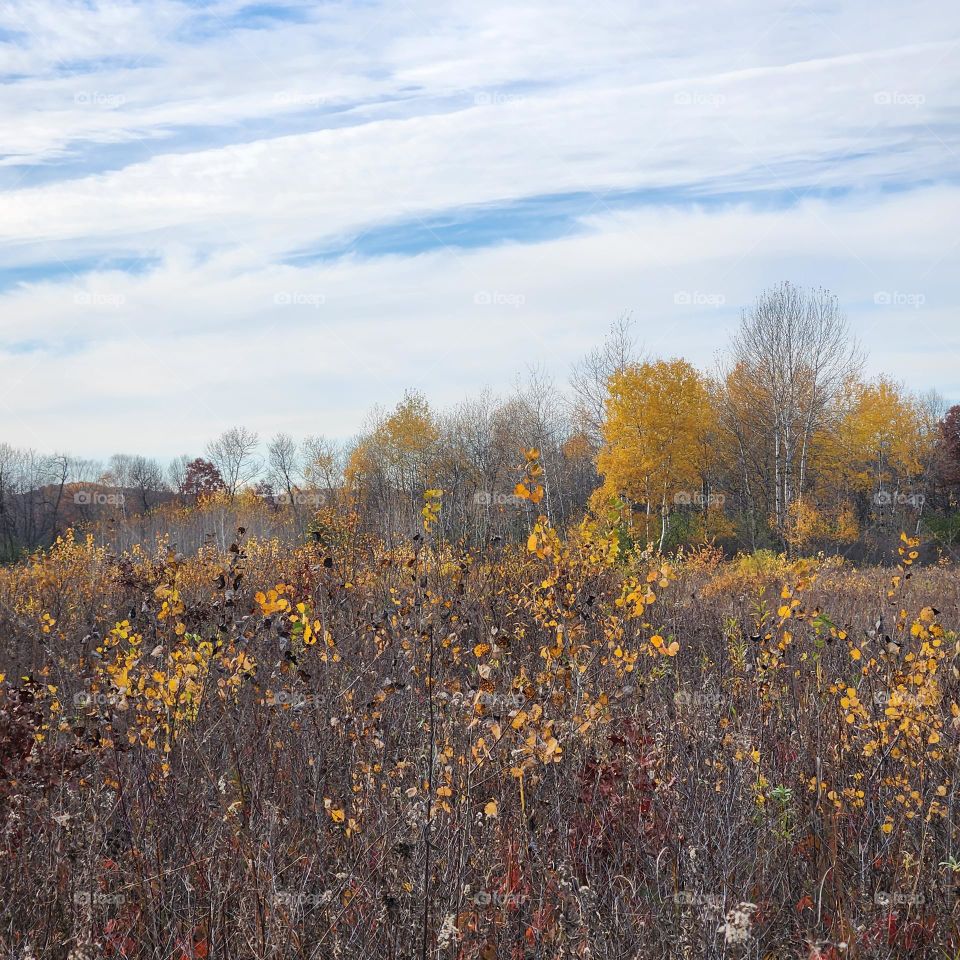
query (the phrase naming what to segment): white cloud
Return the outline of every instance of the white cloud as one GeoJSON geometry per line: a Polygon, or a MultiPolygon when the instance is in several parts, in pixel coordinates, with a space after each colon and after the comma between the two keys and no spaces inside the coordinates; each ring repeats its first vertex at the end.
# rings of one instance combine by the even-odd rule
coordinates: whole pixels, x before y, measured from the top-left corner
{"type": "Polygon", "coordinates": [[[623,310],[633,309],[650,348],[709,363],[739,311],[764,286],[781,278],[828,286],[840,295],[879,368],[960,398],[949,350],[955,348],[957,171],[958,9],[939,0],[920,0],[908,13],[891,2],[830,5],[728,0],[696,10],[669,3],[524,3],[296,4],[306,22],[257,20],[240,0],[198,5],[170,0],[11,0],[0,11],[6,82],[0,89],[0,246],[7,269],[31,268],[31,281],[0,292],[0,398],[5,440],[103,453],[132,443],[162,455],[199,448],[207,437],[236,420],[261,429],[350,434],[373,402],[392,404],[409,384],[446,403],[483,384],[504,388],[528,363],[544,361],[560,376],[623,310]],[[420,255],[360,256],[387,227],[435,248],[420,255]],[[310,266],[285,266],[291,256],[314,250],[337,256],[310,266]],[[440,221],[459,227],[473,249],[453,249],[440,221]],[[582,196],[569,210],[541,198],[582,196]],[[489,214],[500,209],[509,226],[498,233],[489,214]],[[530,242],[497,245],[515,229],[530,242]],[[484,236],[471,218],[488,214],[484,236]]]}
{"type": "Polygon", "coordinates": [[[712,211],[650,208],[592,218],[581,234],[537,243],[455,252],[443,249],[412,257],[348,258],[308,268],[239,265],[228,258],[192,264],[175,260],[139,277],[107,273],[89,282],[90,302],[75,303],[75,285],[43,282],[1,300],[4,340],[19,332],[52,345],[50,349],[0,358],[7,439],[44,448],[65,444],[104,454],[137,438],[140,447],[164,455],[201,447],[205,438],[236,421],[261,430],[350,435],[373,402],[391,406],[410,385],[443,405],[485,385],[504,390],[529,363],[543,363],[560,379],[623,310],[633,311],[640,337],[653,353],[684,356],[709,367],[742,307],[764,286],[784,278],[834,289],[871,354],[871,370],[885,370],[920,387],[936,385],[960,400],[955,358],[959,336],[950,317],[958,293],[956,244],[950,226],[960,214],[960,189],[943,187],[909,195],[838,202],[811,200],[791,209],[759,212],[747,205],[712,211]],[[69,353],[57,348],[58,337],[83,344],[69,353]]]}

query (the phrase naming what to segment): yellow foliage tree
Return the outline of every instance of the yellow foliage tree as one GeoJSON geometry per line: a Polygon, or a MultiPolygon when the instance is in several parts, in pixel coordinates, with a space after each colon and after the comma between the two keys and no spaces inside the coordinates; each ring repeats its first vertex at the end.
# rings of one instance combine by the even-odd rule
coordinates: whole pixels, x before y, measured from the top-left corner
{"type": "Polygon", "coordinates": [[[716,420],[707,379],[684,359],[634,364],[614,374],[609,381],[605,423],[603,427],[604,446],[598,457],[598,469],[604,478],[604,495],[622,497],[646,507],[646,537],[650,538],[649,524],[653,510],[658,509],[661,517],[660,546],[662,550],[673,502],[692,503],[694,492],[702,490],[708,437],[716,420]]]}
{"type": "Polygon", "coordinates": [[[422,396],[414,392],[408,392],[392,413],[375,424],[368,434],[360,440],[350,455],[345,472],[346,485],[358,498],[374,505],[386,515],[397,508],[409,514],[419,513],[424,489],[431,484],[435,449],[439,434],[430,406],[422,396]]]}
{"type": "Polygon", "coordinates": [[[824,431],[817,443],[821,482],[839,490],[846,489],[869,497],[878,505],[882,515],[884,505],[893,502],[894,495],[912,484],[920,476],[929,453],[930,431],[925,429],[924,415],[919,402],[895,382],[882,377],[871,383],[851,383],[844,412],[835,430],[824,431]]]}

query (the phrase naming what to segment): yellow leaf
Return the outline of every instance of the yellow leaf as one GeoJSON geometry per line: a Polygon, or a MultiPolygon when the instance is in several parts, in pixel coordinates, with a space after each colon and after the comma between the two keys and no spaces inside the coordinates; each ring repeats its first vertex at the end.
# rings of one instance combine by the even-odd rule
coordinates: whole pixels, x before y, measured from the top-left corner
{"type": "Polygon", "coordinates": [[[498,805],[495,799],[491,799],[484,805],[484,814],[490,818],[498,816],[498,805]]]}

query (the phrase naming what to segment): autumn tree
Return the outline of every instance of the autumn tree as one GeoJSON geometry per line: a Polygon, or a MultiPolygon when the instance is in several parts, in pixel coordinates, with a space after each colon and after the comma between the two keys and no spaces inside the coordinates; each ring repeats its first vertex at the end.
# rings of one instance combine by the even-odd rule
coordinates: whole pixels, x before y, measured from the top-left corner
{"type": "Polygon", "coordinates": [[[194,497],[208,497],[226,489],[223,479],[217,467],[211,462],[202,458],[197,458],[186,465],[181,488],[183,495],[194,497]]]}
{"type": "Polygon", "coordinates": [[[932,453],[934,442],[933,429],[926,420],[922,403],[899,384],[881,376],[873,382],[852,384],[849,402],[835,429],[823,433],[816,444],[822,487],[825,483],[839,490],[846,490],[860,497],[864,514],[876,515],[881,523],[904,510],[900,507],[917,508],[923,503],[918,486],[932,453]]]}
{"type": "Polygon", "coordinates": [[[406,528],[418,522],[424,490],[431,485],[430,475],[439,431],[428,402],[417,392],[409,391],[390,415],[375,414],[367,430],[353,446],[345,471],[345,484],[357,501],[380,513],[390,531],[406,528]]]}
{"type": "Polygon", "coordinates": [[[946,413],[938,426],[936,445],[937,462],[937,483],[953,496],[960,488],[960,405],[953,405],[946,413]]]}
{"type": "Polygon", "coordinates": [[[643,505],[646,516],[645,537],[650,538],[650,519],[654,510],[660,513],[660,549],[664,546],[671,512],[675,503],[688,504],[694,500],[693,492],[702,490],[704,479],[704,439],[712,427],[714,416],[706,378],[684,359],[640,363],[614,374],[610,381],[603,430],[604,446],[598,459],[598,468],[604,479],[603,496],[621,498],[643,505]]]}

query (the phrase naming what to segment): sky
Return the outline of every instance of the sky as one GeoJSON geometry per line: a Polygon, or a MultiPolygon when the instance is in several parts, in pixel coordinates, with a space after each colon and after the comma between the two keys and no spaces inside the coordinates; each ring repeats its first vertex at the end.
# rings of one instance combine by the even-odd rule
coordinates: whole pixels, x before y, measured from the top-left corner
{"type": "Polygon", "coordinates": [[[960,230],[960,4],[946,2],[728,0],[692,5],[654,0],[435,2],[424,0],[244,3],[237,0],[0,0],[0,442],[100,458],[124,449],[161,457],[200,453],[208,439],[238,423],[262,434],[352,436],[374,404],[391,407],[412,387],[442,408],[485,388],[504,393],[533,364],[565,383],[572,362],[599,343],[618,316],[631,314],[639,343],[652,355],[684,357],[708,369],[757,293],[782,280],[832,290],[869,355],[868,368],[960,403],[960,230]]]}

